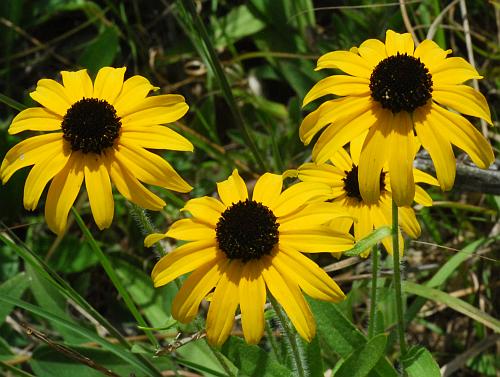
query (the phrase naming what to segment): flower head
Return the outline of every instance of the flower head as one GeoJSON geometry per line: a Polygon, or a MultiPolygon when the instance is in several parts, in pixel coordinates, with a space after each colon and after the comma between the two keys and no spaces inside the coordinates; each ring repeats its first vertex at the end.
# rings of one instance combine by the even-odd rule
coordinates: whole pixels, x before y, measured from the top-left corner
{"type": "Polygon", "coordinates": [[[325,162],[338,150],[360,134],[368,131],[361,153],[359,164],[360,194],[367,203],[377,203],[380,193],[380,174],[385,163],[392,176],[391,184],[393,197],[399,206],[411,205],[415,194],[412,162],[420,144],[428,151],[434,163],[439,183],[443,190],[449,190],[454,183],[456,168],[452,144],[464,150],[478,167],[487,168],[494,160],[493,151],[488,142],[467,119],[456,112],[481,118],[491,124],[490,112],[484,96],[472,88],[463,84],[466,80],[482,78],[474,68],[461,57],[446,57],[452,50],[444,50],[431,40],[424,40],[416,49],[410,34],[400,34],[388,29],[385,43],[372,38],[348,51],[336,51],[325,54],[318,61],[317,69],[338,68],[348,75],[334,75],[321,80],[309,91],[304,100],[305,105],[316,99],[329,94],[342,97],[327,101],[305,118],[300,127],[300,138],[307,145],[317,132],[328,126],[318,139],[313,149],[313,159],[320,164],[325,162]]]}
{"type": "Polygon", "coordinates": [[[10,126],[9,133],[14,134],[28,130],[50,132],[31,137],[21,142],[7,152],[0,169],[0,178],[5,184],[16,171],[24,167],[34,165],[26,179],[24,191],[24,207],[29,210],[34,210],[47,183],[52,180],[49,188],[45,205],[45,215],[49,228],[59,235],[66,227],[68,213],[76,198],[84,180],[94,220],[100,229],[108,227],[112,221],[114,209],[111,181],[125,198],[147,209],[159,210],[166,205],[164,201],[143,186],[142,182],[181,192],[187,192],[192,189],[164,159],[144,148],[192,151],[194,147],[187,139],[166,127],[160,125],[178,120],[187,112],[188,106],[181,95],[162,95],[147,97],[148,93],[155,89],[146,78],[136,75],[124,81],[125,68],[106,67],[99,70],[94,84],[85,70],[73,72],[61,71],[63,84],[50,79],[39,80],[35,91],[29,95],[43,107],[28,108],[17,115],[10,126]]]}
{"type": "MultiPolygon", "coordinates": [[[[361,195],[358,181],[360,153],[363,143],[364,135],[351,141],[350,148],[350,155],[344,148],[340,148],[331,159],[331,163],[317,165],[313,163],[305,163],[295,170],[289,170],[283,174],[287,177],[296,177],[305,182],[325,183],[331,187],[332,202],[347,211],[352,217],[334,219],[330,225],[338,231],[349,231],[353,226],[354,236],[357,241],[367,236],[375,229],[382,226],[392,226],[392,201],[391,174],[384,168],[380,171],[378,183],[380,192],[379,199],[374,203],[367,203],[361,195]]],[[[398,208],[401,229],[412,238],[418,238],[421,230],[413,209],[409,206],[404,206],[398,208]]],[[[415,201],[420,204],[426,206],[432,205],[432,200],[422,187],[415,185],[415,201]]],[[[438,182],[435,178],[415,168],[413,172],[416,183],[425,183],[438,186],[438,182]]],[[[392,254],[393,250],[391,237],[386,237],[382,242],[387,251],[392,254]]],[[[404,244],[400,231],[399,236],[400,254],[404,249],[404,244]]],[[[361,255],[368,256],[369,250],[361,255]]]]}
{"type": "Polygon", "coordinates": [[[347,215],[332,204],[319,201],[326,199],[330,192],[330,187],[322,183],[304,182],[292,186],[282,192],[282,176],[268,173],[258,178],[250,200],[244,181],[236,171],[225,181],[218,183],[218,192],[221,200],[210,197],[197,198],[187,202],[184,210],[190,212],[192,217],[176,221],[165,234],[152,234],[145,238],[146,247],[165,237],[189,241],[165,256],[155,265],[152,274],[155,287],[164,285],[181,275],[193,271],[181,288],[174,300],[172,310],[173,316],[181,322],[189,322],[194,318],[203,299],[215,288],[210,304],[206,325],[207,337],[212,344],[222,345],[229,335],[234,321],[234,314],[239,304],[244,337],[248,343],[258,343],[264,333],[264,307],[266,300],[266,287],[283,307],[300,335],[309,341],[315,336],[315,323],[309,307],[302,294],[301,290],[313,298],[335,302],[344,299],[344,294],[334,281],[319,267],[300,252],[339,252],[352,248],[353,238],[346,232],[337,232],[322,225],[333,218],[347,215]]]}

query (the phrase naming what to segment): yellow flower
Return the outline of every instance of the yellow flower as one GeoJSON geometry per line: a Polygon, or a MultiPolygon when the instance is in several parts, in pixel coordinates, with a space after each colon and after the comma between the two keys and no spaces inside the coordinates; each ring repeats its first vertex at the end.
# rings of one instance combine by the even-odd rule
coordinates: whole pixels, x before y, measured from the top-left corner
{"type": "Polygon", "coordinates": [[[362,150],[359,165],[359,180],[361,197],[368,203],[376,203],[380,193],[379,177],[382,167],[387,163],[392,176],[392,195],[399,206],[410,205],[414,198],[414,182],[412,163],[415,156],[414,145],[420,143],[429,153],[434,163],[439,183],[443,190],[448,190],[453,186],[456,169],[452,144],[465,151],[479,168],[487,168],[494,160],[493,151],[488,142],[461,113],[481,118],[491,124],[490,112],[484,96],[472,88],[463,84],[466,80],[482,78],[474,68],[463,59],[458,57],[446,58],[451,50],[445,51],[431,40],[425,40],[415,49],[410,33],[402,34],[387,30],[385,44],[375,39],[366,40],[360,46],[349,51],[336,51],[325,54],[318,60],[317,69],[338,68],[348,75],[334,75],[321,80],[309,91],[304,100],[304,105],[327,94],[331,94],[342,97],[324,103],[304,119],[300,127],[300,139],[307,145],[316,133],[328,126],[318,139],[313,149],[313,160],[320,164],[325,162],[338,150],[363,132],[369,131],[362,150]]]}
{"type": "Polygon", "coordinates": [[[332,252],[345,251],[353,246],[353,238],[349,234],[336,232],[322,225],[333,218],[347,215],[335,209],[333,204],[318,201],[318,197],[326,198],[330,191],[328,186],[320,183],[304,182],[292,186],[282,192],[282,176],[266,173],[258,179],[250,200],[245,183],[235,170],[228,179],[217,184],[220,200],[210,197],[195,198],[187,202],[183,210],[191,212],[193,217],[176,221],[165,234],[151,234],[145,240],[146,247],[165,237],[189,241],[165,256],[157,263],[152,272],[152,278],[156,287],[166,284],[183,274],[193,271],[173,300],[172,315],[185,324],[196,316],[201,301],[215,288],[210,304],[206,325],[207,338],[210,343],[219,346],[225,342],[233,326],[235,312],[239,304],[244,337],[248,343],[258,343],[264,332],[264,307],[266,300],[266,288],[282,306],[300,335],[309,342],[315,335],[315,322],[309,307],[302,294],[301,290],[313,298],[336,302],[344,299],[344,294],[334,281],[317,265],[301,253],[332,252]],[[307,203],[314,198],[314,203],[307,203]]]}
{"type": "Polygon", "coordinates": [[[156,90],[145,77],[136,75],[124,81],[125,68],[106,67],[99,70],[94,84],[85,70],[74,72],[61,72],[63,85],[49,79],[39,80],[35,91],[29,95],[43,107],[28,108],[17,115],[10,126],[9,133],[13,135],[26,130],[39,131],[54,131],[26,139],[9,150],[2,163],[0,170],[0,177],[4,185],[16,171],[24,167],[34,165],[27,178],[24,189],[24,207],[29,210],[34,210],[47,183],[51,180],[45,205],[45,216],[50,229],[59,234],[65,230],[69,211],[79,193],[84,180],[94,220],[100,229],[109,227],[112,221],[114,209],[111,181],[125,198],[147,209],[159,210],[166,205],[164,201],[144,187],[140,181],[180,192],[189,192],[192,188],[175,171],[167,161],[144,148],[192,151],[193,145],[185,138],[161,124],[174,122],[184,115],[189,108],[181,95],[162,95],[146,97],[151,90],[156,90]]]}
{"type": "MultiPolygon", "coordinates": [[[[359,240],[365,237],[375,229],[382,226],[392,226],[392,203],[391,176],[384,168],[379,174],[378,183],[380,191],[379,199],[374,203],[366,203],[361,196],[358,180],[358,167],[364,135],[351,141],[350,148],[351,154],[341,147],[331,159],[331,163],[317,165],[313,163],[305,163],[295,170],[290,170],[284,173],[284,177],[297,177],[304,182],[324,183],[330,185],[332,200],[334,204],[347,211],[352,216],[333,220],[330,225],[335,229],[342,232],[349,231],[353,225],[355,239],[359,240]]],[[[421,230],[413,209],[409,205],[398,208],[401,228],[412,238],[418,238],[421,230]]],[[[425,206],[432,206],[432,200],[422,187],[415,185],[415,202],[425,206]]],[[[435,178],[417,169],[413,169],[415,181],[438,186],[438,182],[435,178]]],[[[387,251],[392,254],[393,250],[391,237],[386,237],[382,242],[387,251]]],[[[400,254],[404,249],[403,237],[399,231],[399,238],[400,254]]],[[[367,257],[369,250],[361,255],[367,257]]]]}

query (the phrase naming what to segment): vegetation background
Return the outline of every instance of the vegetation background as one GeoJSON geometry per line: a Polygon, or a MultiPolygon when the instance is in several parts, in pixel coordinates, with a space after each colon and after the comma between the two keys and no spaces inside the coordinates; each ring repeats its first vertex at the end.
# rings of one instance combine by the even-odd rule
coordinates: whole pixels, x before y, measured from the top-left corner
{"type": "MultiPolygon", "coordinates": [[[[238,328],[220,352],[209,348],[203,339],[196,339],[203,320],[181,327],[170,317],[170,304],[176,289],[174,285],[153,289],[149,276],[158,251],[143,248],[143,237],[153,229],[163,230],[179,216],[179,209],[188,198],[213,194],[216,182],[225,179],[236,166],[247,180],[265,171],[280,173],[309,159],[310,151],[299,141],[298,128],[303,116],[314,107],[300,108],[304,95],[325,73],[314,71],[316,59],[325,52],[352,47],[369,38],[384,39],[387,28],[400,32],[411,31],[422,41],[430,30],[440,47],[453,49],[453,56],[474,57],[476,67],[485,78],[478,85],[488,100],[495,126],[486,131],[498,157],[500,138],[498,127],[500,71],[500,2],[494,1],[427,0],[399,2],[358,0],[252,0],[246,1],[208,0],[195,3],[236,101],[228,101],[228,91],[221,83],[221,75],[209,63],[209,55],[184,1],[99,0],[7,0],[0,3],[0,156],[26,135],[8,136],[7,129],[17,112],[11,98],[28,106],[36,105],[28,96],[40,78],[59,79],[59,71],[87,68],[93,76],[101,66],[127,66],[127,77],[139,73],[161,88],[160,93],[182,93],[190,107],[189,113],[172,127],[192,141],[196,152],[163,154],[195,189],[187,196],[158,190],[168,203],[163,212],[146,214],[115,195],[115,218],[110,229],[100,232],[93,223],[87,201],[81,199],[76,206],[88,229],[72,220],[65,236],[55,237],[44,223],[42,204],[34,213],[22,208],[23,184],[29,169],[18,172],[0,191],[0,372],[14,376],[147,376],[151,375],[224,376],[230,373],[251,376],[288,376],[291,372],[286,346],[272,311],[267,312],[269,336],[258,347],[245,345],[238,328]],[[255,161],[234,113],[240,110],[263,161],[255,161]],[[111,265],[119,281],[111,281],[105,269],[111,265]],[[128,298],[117,292],[119,282],[126,288],[128,298]]],[[[432,355],[447,376],[498,376],[500,277],[499,217],[500,195],[497,159],[495,181],[470,188],[470,177],[461,176],[451,193],[430,189],[436,205],[417,211],[424,231],[420,239],[409,243],[404,262],[408,299],[408,344],[425,346],[424,359],[432,355]]],[[[310,375],[397,375],[391,364],[396,351],[394,306],[390,275],[390,260],[384,257],[379,293],[377,332],[388,335],[385,348],[366,341],[371,260],[352,258],[338,261],[329,256],[315,260],[327,269],[349,295],[346,301],[338,305],[311,303],[318,323],[318,335],[310,345],[302,344],[310,375]]],[[[469,161],[459,157],[459,163],[468,167],[469,161]]]]}

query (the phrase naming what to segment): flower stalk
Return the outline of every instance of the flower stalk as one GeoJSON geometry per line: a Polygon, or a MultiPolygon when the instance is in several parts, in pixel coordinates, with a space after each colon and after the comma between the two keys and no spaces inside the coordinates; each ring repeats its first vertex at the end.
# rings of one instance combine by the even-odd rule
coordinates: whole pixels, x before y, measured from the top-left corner
{"type": "Polygon", "coordinates": [[[372,250],[372,275],[371,286],[370,309],[369,325],[368,332],[368,336],[370,339],[374,336],[376,321],[377,299],[377,289],[379,269],[379,261],[378,246],[376,243],[372,250]]]}

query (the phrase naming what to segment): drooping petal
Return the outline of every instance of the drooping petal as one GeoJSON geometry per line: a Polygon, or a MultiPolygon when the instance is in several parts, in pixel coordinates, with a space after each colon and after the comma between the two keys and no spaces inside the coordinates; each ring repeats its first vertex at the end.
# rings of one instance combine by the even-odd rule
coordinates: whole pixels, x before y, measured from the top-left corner
{"type": "Polygon", "coordinates": [[[304,106],[318,98],[322,97],[329,94],[331,95],[344,96],[348,95],[353,96],[358,96],[369,95],[370,91],[369,85],[369,81],[367,78],[344,75],[334,75],[323,79],[316,83],[308,92],[303,101],[303,106],[304,106]]]}
{"type": "Polygon", "coordinates": [[[62,71],[61,73],[64,87],[65,87],[68,98],[72,103],[74,103],[84,98],[89,98],[93,97],[93,85],[91,80],[88,74],[86,69],[81,69],[83,70],[68,72],[70,71],[62,71]]]}
{"type": "Polygon", "coordinates": [[[131,126],[136,127],[171,123],[176,121],[182,117],[187,112],[189,108],[185,101],[183,96],[179,95],[165,94],[167,95],[159,95],[146,98],[135,107],[131,109],[128,108],[123,110],[124,114],[122,114],[122,124],[123,128],[131,126]]]}
{"type": "Polygon", "coordinates": [[[441,124],[440,132],[445,138],[468,154],[476,165],[483,169],[487,169],[494,161],[494,156],[492,148],[490,144],[478,130],[464,117],[446,110],[435,104],[432,104],[431,116],[436,118],[436,121],[441,124]]]}
{"type": "Polygon", "coordinates": [[[215,229],[202,222],[190,218],[188,219],[184,219],[178,220],[171,225],[166,235],[169,237],[181,240],[190,241],[194,241],[206,239],[215,239],[215,229]]]}
{"type": "Polygon", "coordinates": [[[64,168],[70,157],[71,151],[67,143],[53,143],[51,152],[42,160],[34,165],[27,177],[24,188],[24,198],[23,196],[24,207],[28,210],[34,210],[45,187],[50,180],[64,168]]]}
{"type": "Polygon", "coordinates": [[[318,226],[310,230],[306,227],[300,230],[286,231],[280,231],[279,239],[280,244],[287,247],[309,253],[328,252],[338,252],[347,250],[353,247],[354,241],[353,237],[348,234],[335,232],[327,227],[322,227],[318,226]]]}
{"type": "Polygon", "coordinates": [[[161,258],[154,267],[152,273],[153,282],[155,287],[165,285],[179,276],[192,271],[205,264],[213,260],[218,260],[224,258],[221,252],[217,250],[215,243],[215,239],[206,240],[190,242],[179,247],[161,258]]]}
{"type": "Polygon", "coordinates": [[[414,121],[414,125],[417,135],[423,146],[429,153],[432,159],[440,186],[443,191],[450,190],[454,184],[456,169],[456,162],[450,142],[441,135],[439,128],[443,127],[438,118],[431,116],[431,110],[416,109],[413,116],[414,121]]]}
{"type": "Polygon", "coordinates": [[[389,170],[391,173],[391,189],[393,198],[399,206],[406,206],[412,204],[415,194],[415,187],[413,173],[414,147],[414,134],[412,122],[408,113],[404,112],[399,112],[393,116],[392,132],[390,139],[391,152],[388,160],[389,170]]]}
{"type": "Polygon", "coordinates": [[[305,293],[315,299],[334,302],[338,302],[344,299],[345,295],[340,288],[328,274],[310,259],[299,252],[292,249],[288,249],[281,245],[279,251],[273,259],[273,265],[281,275],[286,275],[289,280],[296,282],[305,293]]]}
{"type": "Polygon", "coordinates": [[[193,146],[189,140],[165,126],[152,125],[146,128],[134,126],[129,126],[123,129],[120,136],[120,140],[125,143],[134,144],[144,148],[159,149],[164,149],[182,151],[193,151],[193,146]]]}
{"type": "Polygon", "coordinates": [[[466,81],[473,79],[481,79],[482,77],[474,68],[474,67],[461,57],[450,57],[435,65],[430,72],[432,75],[432,80],[435,87],[442,85],[457,84],[461,84],[466,81]]]}
{"type": "Polygon", "coordinates": [[[188,201],[185,205],[182,211],[186,211],[190,212],[195,219],[206,223],[214,227],[217,223],[220,217],[222,212],[224,212],[226,208],[223,203],[216,199],[211,197],[204,197],[200,198],[195,198],[188,201]]]}
{"type": "Polygon", "coordinates": [[[349,51],[333,51],[321,56],[318,61],[316,70],[327,68],[337,68],[350,75],[359,77],[369,79],[372,72],[372,68],[368,62],[358,55],[349,51]]]}
{"type": "Polygon", "coordinates": [[[483,119],[491,125],[492,124],[490,112],[486,99],[480,92],[466,85],[441,85],[434,87],[432,98],[443,106],[448,106],[461,113],[481,118],[483,119]]]}
{"type": "Polygon", "coordinates": [[[403,54],[407,54],[409,56],[413,56],[414,50],[414,43],[412,37],[410,33],[404,33],[400,34],[391,30],[387,30],[385,43],[387,56],[397,55],[397,53],[403,54]]]}
{"type": "MultiPolygon", "coordinates": [[[[94,84],[94,88],[93,97],[101,99],[107,101],[112,106],[120,93],[122,89],[123,85],[124,76],[126,69],[125,67],[120,68],[106,67],[102,67],[98,72],[94,84]]],[[[119,113],[118,116],[122,116],[119,113]]]]}
{"type": "Polygon", "coordinates": [[[299,211],[285,217],[280,217],[279,222],[279,232],[289,232],[297,230],[301,230],[305,227],[310,227],[324,224],[336,218],[343,217],[350,217],[347,212],[334,203],[326,202],[310,203],[299,211]]]}
{"type": "Polygon", "coordinates": [[[247,343],[252,344],[257,344],[263,336],[265,324],[264,313],[264,307],[266,300],[266,288],[264,280],[262,276],[262,266],[259,260],[253,260],[244,264],[239,283],[239,296],[241,316],[241,320],[244,336],[247,343]]]}
{"type": "Polygon", "coordinates": [[[330,106],[332,102],[337,102],[344,99],[344,98],[334,100],[325,102],[320,105],[318,109],[310,113],[303,119],[299,128],[299,136],[304,145],[308,145],[316,134],[328,124],[328,123],[319,124],[318,121],[322,110],[330,106]]]}
{"type": "Polygon", "coordinates": [[[440,64],[447,58],[445,57],[453,51],[449,50],[444,50],[438,45],[434,41],[426,39],[427,40],[422,41],[416,49],[413,55],[415,58],[419,58],[430,71],[432,72],[433,69],[440,64]]]}
{"type": "MultiPolygon", "coordinates": [[[[373,216],[374,227],[378,228],[382,226],[387,226],[392,227],[392,201],[390,195],[382,195],[380,201],[380,205],[373,208],[372,212],[373,216]]],[[[393,251],[393,246],[392,244],[393,240],[390,235],[382,240],[382,244],[383,244],[388,253],[392,255],[393,251]]],[[[404,240],[400,231],[398,230],[399,251],[401,256],[403,255],[404,247],[404,240]]]]}
{"type": "Polygon", "coordinates": [[[314,337],[316,329],[314,318],[309,307],[296,283],[281,275],[272,264],[272,261],[267,261],[266,265],[262,273],[267,286],[270,292],[283,308],[287,314],[297,331],[306,341],[310,342],[314,337]]]}
{"type": "Polygon", "coordinates": [[[150,247],[157,242],[167,237],[165,233],[152,233],[154,234],[150,234],[145,237],[144,244],[145,247],[150,247]]]}
{"type": "Polygon", "coordinates": [[[270,208],[275,204],[275,201],[279,198],[282,189],[283,177],[280,175],[268,173],[264,173],[257,181],[254,188],[252,196],[252,200],[259,202],[270,208]]]}
{"type": "Polygon", "coordinates": [[[234,323],[234,315],[239,303],[239,283],[241,274],[242,266],[240,262],[235,260],[228,264],[218,283],[212,298],[207,316],[206,327],[207,339],[209,343],[218,347],[222,345],[230,334],[234,323]]]}
{"type": "Polygon", "coordinates": [[[234,203],[248,199],[248,193],[246,185],[242,178],[239,175],[237,169],[234,169],[232,175],[228,179],[221,182],[217,182],[217,188],[219,196],[224,204],[229,207],[234,203]]]}
{"type": "Polygon", "coordinates": [[[62,133],[51,133],[35,136],[24,140],[17,144],[8,151],[2,162],[0,169],[0,176],[3,183],[5,184],[16,171],[27,166],[33,165],[39,161],[43,161],[47,156],[51,155],[52,151],[56,149],[62,150],[64,141],[62,137],[62,133]]]}
{"type": "Polygon", "coordinates": [[[354,222],[354,235],[356,240],[360,240],[368,235],[373,231],[374,227],[374,216],[376,209],[379,206],[376,204],[370,205],[360,204],[357,209],[357,221],[354,222]]]}
{"type": "Polygon", "coordinates": [[[380,195],[380,174],[389,156],[391,144],[390,143],[394,115],[389,111],[385,110],[380,112],[376,123],[369,131],[364,142],[361,152],[358,170],[359,190],[364,201],[368,204],[372,204],[377,203],[380,195]]]}
{"type": "Polygon", "coordinates": [[[122,90],[113,105],[116,111],[118,116],[122,116],[130,109],[132,109],[140,105],[141,103],[146,97],[151,90],[159,89],[150,84],[149,80],[144,77],[139,75],[135,75],[127,79],[123,84],[122,90]]]}
{"type": "Polygon", "coordinates": [[[344,148],[341,148],[337,150],[337,151],[330,159],[333,165],[339,168],[345,172],[346,171],[350,171],[352,168],[353,162],[349,154],[344,148]]]}
{"type": "Polygon", "coordinates": [[[52,112],[62,117],[66,114],[67,111],[73,103],[68,97],[67,93],[64,87],[56,81],[49,79],[42,79],[38,81],[35,91],[30,93],[31,98],[52,112]]]}
{"type": "Polygon", "coordinates": [[[157,211],[161,209],[165,206],[165,202],[160,198],[142,185],[137,178],[132,175],[126,168],[122,167],[118,161],[111,160],[109,173],[112,180],[119,192],[127,199],[143,208],[157,211]]]}
{"type": "Polygon", "coordinates": [[[376,39],[368,39],[361,44],[358,48],[358,52],[360,56],[366,60],[373,68],[379,64],[381,60],[385,59],[387,56],[385,47],[384,43],[376,39]]]}
{"type": "Polygon", "coordinates": [[[22,111],[14,118],[8,130],[8,134],[16,134],[25,130],[40,131],[53,131],[60,130],[62,120],[60,117],[44,108],[38,107],[33,108],[29,108],[22,111]]]}
{"type": "Polygon", "coordinates": [[[429,195],[423,188],[417,185],[416,184],[415,191],[415,199],[414,197],[415,202],[424,206],[432,206],[433,202],[432,198],[429,195]]]}
{"type": "Polygon", "coordinates": [[[213,260],[196,270],[184,281],[182,286],[172,302],[172,316],[183,323],[188,323],[194,319],[198,311],[200,303],[217,284],[228,260],[213,260]]]}
{"type": "Polygon", "coordinates": [[[436,178],[435,178],[429,174],[422,171],[418,169],[414,169],[413,171],[415,183],[425,183],[436,186],[439,186],[439,183],[436,178]]]}
{"type": "Polygon", "coordinates": [[[111,184],[107,166],[108,164],[106,154],[100,155],[88,153],[84,155],[84,166],[85,182],[93,217],[100,230],[107,228],[111,225],[114,213],[114,203],[111,184]]]}
{"type": "Polygon", "coordinates": [[[168,162],[159,156],[153,153],[129,143],[124,143],[121,141],[115,146],[114,157],[122,166],[127,168],[136,178],[143,182],[150,184],[155,185],[179,192],[189,192],[192,188],[172,167],[168,162]]]}
{"type": "Polygon", "coordinates": [[[367,130],[361,134],[357,137],[351,140],[349,145],[349,149],[351,158],[354,165],[359,166],[359,163],[362,147],[368,133],[368,130],[367,130]]]}
{"type": "Polygon", "coordinates": [[[304,204],[313,199],[324,200],[330,196],[330,187],[325,184],[313,182],[300,182],[283,191],[279,197],[270,208],[277,217],[285,216],[300,208],[304,204]]]}
{"type": "Polygon", "coordinates": [[[421,230],[420,226],[414,212],[413,208],[409,207],[399,207],[398,212],[399,210],[399,223],[404,232],[412,238],[416,239],[420,236],[421,230]]]}
{"type": "Polygon", "coordinates": [[[328,164],[322,164],[318,165],[314,163],[305,163],[299,167],[297,176],[301,181],[308,182],[312,182],[328,184],[332,187],[343,187],[344,183],[342,180],[345,176],[345,172],[339,168],[335,166],[328,164]]]}
{"type": "Polygon", "coordinates": [[[73,152],[65,166],[53,179],[50,185],[47,196],[45,206],[45,218],[50,229],[57,234],[63,233],[67,224],[68,213],[77,197],[84,178],[83,157],[80,152],[73,152]]]}

